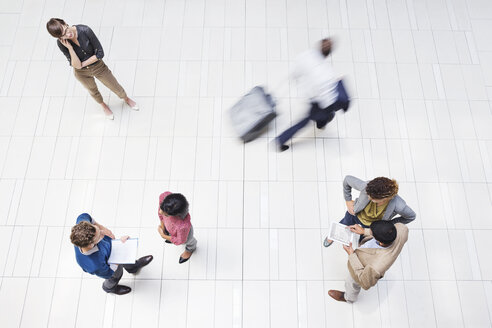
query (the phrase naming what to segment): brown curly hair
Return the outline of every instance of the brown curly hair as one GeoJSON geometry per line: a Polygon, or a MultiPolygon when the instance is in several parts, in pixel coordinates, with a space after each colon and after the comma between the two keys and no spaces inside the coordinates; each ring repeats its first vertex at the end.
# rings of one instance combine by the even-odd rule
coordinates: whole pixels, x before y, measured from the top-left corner
{"type": "Polygon", "coordinates": [[[72,227],[70,236],[71,242],[75,245],[79,247],[86,247],[92,243],[96,234],[96,229],[93,225],[86,221],[84,221],[72,227]]]}
{"type": "Polygon", "coordinates": [[[366,189],[367,194],[373,199],[381,199],[395,196],[398,192],[399,186],[395,179],[391,179],[384,177],[378,177],[368,182],[366,189]]]}

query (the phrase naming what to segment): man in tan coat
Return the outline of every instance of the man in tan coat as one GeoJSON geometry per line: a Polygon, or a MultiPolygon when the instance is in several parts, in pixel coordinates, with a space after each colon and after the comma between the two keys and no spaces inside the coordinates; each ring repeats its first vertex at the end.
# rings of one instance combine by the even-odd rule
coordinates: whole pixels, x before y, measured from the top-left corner
{"type": "Polygon", "coordinates": [[[338,301],[351,303],[356,301],[361,288],[367,290],[375,285],[396,260],[408,238],[408,229],[404,224],[400,223],[395,224],[390,221],[384,221],[383,220],[373,222],[370,227],[365,229],[358,225],[349,226],[350,230],[364,237],[360,243],[359,248],[354,251],[351,244],[348,246],[343,246],[348,255],[348,264],[349,274],[345,283],[345,292],[334,290],[329,290],[328,294],[333,298],[338,301]]]}

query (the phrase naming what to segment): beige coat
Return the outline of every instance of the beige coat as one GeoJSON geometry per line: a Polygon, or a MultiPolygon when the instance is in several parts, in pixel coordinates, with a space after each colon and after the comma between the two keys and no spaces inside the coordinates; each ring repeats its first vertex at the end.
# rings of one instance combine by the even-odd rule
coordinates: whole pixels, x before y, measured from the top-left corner
{"type": "MultiPolygon", "coordinates": [[[[397,236],[394,242],[388,247],[383,249],[365,248],[356,249],[354,253],[348,256],[348,268],[352,277],[365,291],[376,284],[378,280],[382,278],[386,272],[396,260],[408,238],[408,229],[403,223],[397,223],[395,226],[397,230],[397,236]]],[[[364,237],[360,244],[361,245],[373,238],[370,229],[365,228],[364,237]]]]}

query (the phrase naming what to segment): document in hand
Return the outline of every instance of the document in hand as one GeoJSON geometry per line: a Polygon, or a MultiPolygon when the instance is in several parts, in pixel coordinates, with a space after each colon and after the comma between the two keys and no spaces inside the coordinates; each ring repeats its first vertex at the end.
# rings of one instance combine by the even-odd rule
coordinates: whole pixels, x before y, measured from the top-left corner
{"type": "Polygon", "coordinates": [[[131,238],[123,243],[120,239],[116,239],[112,240],[112,247],[110,256],[108,260],[108,264],[132,264],[136,262],[137,256],[138,242],[138,238],[131,238]]]}
{"type": "Polygon", "coordinates": [[[337,222],[332,222],[330,226],[330,230],[328,235],[328,239],[335,241],[347,246],[351,243],[354,250],[358,245],[359,235],[353,232],[345,225],[341,224],[337,222]]]}

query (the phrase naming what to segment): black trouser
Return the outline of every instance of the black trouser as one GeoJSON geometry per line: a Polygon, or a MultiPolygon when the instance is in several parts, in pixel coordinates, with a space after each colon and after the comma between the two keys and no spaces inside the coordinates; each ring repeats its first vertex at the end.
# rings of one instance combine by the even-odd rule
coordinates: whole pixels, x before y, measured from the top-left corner
{"type": "Polygon", "coordinates": [[[338,97],[336,102],[326,108],[320,108],[317,102],[312,102],[310,110],[309,115],[298,123],[286,130],[280,135],[277,138],[277,142],[280,146],[284,144],[290,139],[311,120],[315,121],[318,128],[323,128],[327,124],[332,121],[335,116],[335,112],[341,109],[345,111],[348,109],[350,102],[348,96],[341,80],[337,85],[338,97]]]}
{"type": "Polygon", "coordinates": [[[113,275],[109,278],[104,280],[102,287],[104,291],[109,292],[113,291],[115,289],[123,275],[123,268],[128,272],[138,269],[138,267],[137,263],[133,264],[119,264],[113,275]]]}

